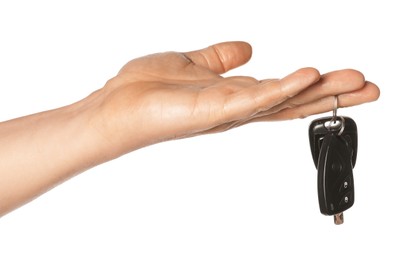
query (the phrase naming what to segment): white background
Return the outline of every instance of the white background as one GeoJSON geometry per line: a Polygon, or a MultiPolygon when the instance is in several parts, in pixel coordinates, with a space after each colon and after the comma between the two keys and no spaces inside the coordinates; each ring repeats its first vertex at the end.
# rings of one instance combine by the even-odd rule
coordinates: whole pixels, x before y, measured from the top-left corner
{"type": "Polygon", "coordinates": [[[58,107],[77,101],[103,85],[130,59],[159,51],[187,51],[202,48],[220,41],[243,40],[251,43],[254,51],[252,61],[226,75],[251,75],[259,79],[281,77],[301,67],[310,66],[318,68],[322,73],[345,68],[356,68],[382,89],[380,101],[352,108],[339,109],[338,113],[354,118],[359,128],[359,147],[357,164],[354,170],[356,198],[355,205],[345,213],[345,225],[335,226],[331,217],[321,215],[318,207],[316,185],[316,172],[310,153],[307,132],[309,122],[323,114],[300,120],[254,124],[220,134],[164,143],[145,148],[85,172],[37,199],[0,219],[0,259],[303,259],[307,258],[336,259],[416,259],[416,173],[415,102],[417,46],[416,35],[417,15],[412,1],[189,1],[35,1],[0,1],[0,121],[58,107]]]}

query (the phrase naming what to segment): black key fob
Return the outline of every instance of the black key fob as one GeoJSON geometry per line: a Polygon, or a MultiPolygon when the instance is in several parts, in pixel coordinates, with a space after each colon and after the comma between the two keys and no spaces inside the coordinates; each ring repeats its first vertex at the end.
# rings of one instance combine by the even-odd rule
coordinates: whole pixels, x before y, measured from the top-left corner
{"type": "MultiPolygon", "coordinates": [[[[328,117],[315,120],[310,124],[309,131],[310,145],[313,158],[318,174],[318,195],[320,210],[323,215],[334,215],[336,224],[336,217],[343,217],[342,212],[350,208],[354,202],[354,192],[353,169],[356,162],[357,150],[357,129],[356,124],[350,117],[328,117]]],[[[344,223],[342,218],[340,223],[344,223]]]]}

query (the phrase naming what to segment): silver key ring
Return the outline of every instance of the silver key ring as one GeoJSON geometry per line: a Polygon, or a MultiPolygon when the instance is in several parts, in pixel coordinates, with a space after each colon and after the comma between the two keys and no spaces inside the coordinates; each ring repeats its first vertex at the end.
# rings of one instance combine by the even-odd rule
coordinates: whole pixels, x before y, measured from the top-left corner
{"type": "Polygon", "coordinates": [[[334,96],[334,101],[333,112],[333,116],[332,120],[335,124],[336,122],[337,115],[338,103],[338,96],[334,96]]]}
{"type": "Polygon", "coordinates": [[[338,102],[338,96],[334,96],[334,100],[333,115],[331,120],[327,122],[327,125],[325,122],[325,126],[329,131],[331,130],[335,130],[339,128],[340,129],[338,133],[338,135],[341,135],[343,132],[345,128],[345,121],[344,117],[339,117],[337,116],[338,102]],[[340,122],[338,125],[338,118],[340,118],[340,122]]]}

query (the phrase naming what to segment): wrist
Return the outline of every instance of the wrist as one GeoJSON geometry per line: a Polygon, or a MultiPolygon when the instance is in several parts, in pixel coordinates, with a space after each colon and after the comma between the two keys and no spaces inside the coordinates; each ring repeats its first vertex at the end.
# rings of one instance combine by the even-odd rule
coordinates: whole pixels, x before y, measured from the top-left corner
{"type": "Polygon", "coordinates": [[[23,117],[0,123],[0,170],[0,176],[3,180],[0,184],[0,216],[32,199],[71,177],[106,160],[105,153],[101,152],[103,145],[99,136],[90,123],[94,112],[94,105],[88,97],[86,99],[68,106],[23,117]]]}
{"type": "Polygon", "coordinates": [[[65,132],[63,132],[63,138],[67,137],[72,140],[70,145],[74,153],[80,162],[78,171],[83,171],[99,164],[118,157],[118,154],[116,150],[112,151],[113,143],[109,137],[109,132],[111,132],[110,125],[103,116],[102,107],[102,101],[103,97],[102,90],[98,90],[87,97],[75,103],[57,110],[58,115],[55,117],[65,119],[67,128],[65,132]]]}

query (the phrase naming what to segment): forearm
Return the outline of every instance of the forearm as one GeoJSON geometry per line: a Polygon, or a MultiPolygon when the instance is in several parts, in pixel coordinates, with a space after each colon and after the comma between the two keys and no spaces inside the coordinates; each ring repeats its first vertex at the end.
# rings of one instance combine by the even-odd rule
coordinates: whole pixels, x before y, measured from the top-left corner
{"type": "Polygon", "coordinates": [[[104,145],[100,136],[95,128],[91,126],[91,121],[94,107],[91,103],[93,98],[89,98],[72,105],[0,123],[0,216],[31,200],[67,179],[77,174],[108,159],[105,154],[104,145]]]}

